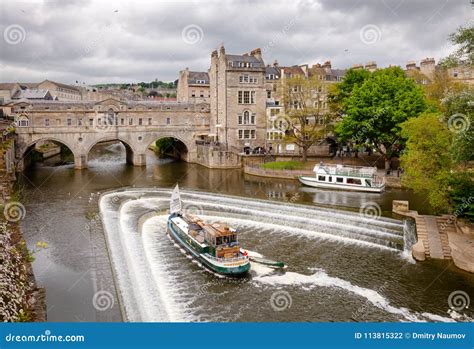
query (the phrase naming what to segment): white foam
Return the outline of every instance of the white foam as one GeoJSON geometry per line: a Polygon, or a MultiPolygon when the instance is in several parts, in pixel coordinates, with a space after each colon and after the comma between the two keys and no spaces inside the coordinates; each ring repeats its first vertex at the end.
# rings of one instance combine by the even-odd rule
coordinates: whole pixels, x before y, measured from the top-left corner
{"type": "MultiPolygon", "coordinates": [[[[320,269],[313,274],[307,275],[291,272],[287,272],[282,275],[261,276],[254,278],[254,281],[273,286],[301,286],[308,290],[318,286],[323,287],[334,287],[345,290],[356,295],[366,299],[370,303],[376,307],[381,309],[389,313],[401,316],[406,320],[414,322],[421,322],[426,320],[411,312],[404,307],[400,308],[390,305],[389,300],[375,290],[365,288],[355,285],[348,281],[335,277],[331,277],[323,270],[320,269]]],[[[452,322],[452,319],[430,314],[433,318],[436,317],[436,321],[452,322]]],[[[420,314],[426,317],[426,315],[420,314]]]]}

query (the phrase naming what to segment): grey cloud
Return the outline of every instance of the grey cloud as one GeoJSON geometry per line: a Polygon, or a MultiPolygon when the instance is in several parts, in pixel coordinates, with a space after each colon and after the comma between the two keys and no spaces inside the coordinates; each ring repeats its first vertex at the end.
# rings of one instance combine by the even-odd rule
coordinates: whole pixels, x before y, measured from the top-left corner
{"type": "Polygon", "coordinates": [[[283,65],[315,63],[331,59],[334,67],[342,68],[374,60],[381,66],[392,64],[404,65],[408,60],[419,60],[428,56],[438,59],[448,54],[452,49],[447,41],[448,34],[470,21],[471,5],[469,0],[451,1],[393,0],[371,1],[326,0],[202,1],[113,1],[50,0],[39,2],[4,0],[0,8],[0,29],[3,33],[12,24],[21,26],[26,32],[25,40],[13,46],[0,37],[0,81],[26,81],[47,78],[71,83],[77,80],[92,83],[106,82],[145,81],[156,78],[168,81],[176,79],[178,71],[186,67],[195,70],[207,70],[211,51],[224,42],[227,52],[236,53],[247,52],[259,46],[264,50],[264,59],[270,64],[276,59],[283,65]],[[187,44],[182,37],[183,28],[192,24],[202,28],[203,36],[196,44],[187,44]],[[377,40],[369,45],[360,39],[361,30],[370,24],[376,27],[377,40]]]}

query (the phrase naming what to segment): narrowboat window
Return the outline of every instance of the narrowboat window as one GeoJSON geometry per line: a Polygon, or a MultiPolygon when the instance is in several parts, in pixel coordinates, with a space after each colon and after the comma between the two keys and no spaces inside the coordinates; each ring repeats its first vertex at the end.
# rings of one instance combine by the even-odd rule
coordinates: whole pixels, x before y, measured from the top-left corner
{"type": "Polygon", "coordinates": [[[360,179],[350,178],[347,179],[347,184],[352,184],[361,185],[362,183],[360,179]]]}
{"type": "Polygon", "coordinates": [[[343,183],[343,178],[341,177],[336,177],[336,182],[339,183],[343,183]]]}
{"type": "Polygon", "coordinates": [[[325,176],[320,176],[322,175],[318,176],[318,180],[321,181],[325,181],[326,176],[325,178],[325,176]]]}

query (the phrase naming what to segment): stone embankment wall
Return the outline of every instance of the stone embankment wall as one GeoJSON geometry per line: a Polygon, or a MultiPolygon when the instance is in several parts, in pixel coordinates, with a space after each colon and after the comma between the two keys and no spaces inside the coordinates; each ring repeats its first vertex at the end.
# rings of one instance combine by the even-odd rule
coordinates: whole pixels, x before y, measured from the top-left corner
{"type": "Polygon", "coordinates": [[[3,130],[0,145],[0,267],[0,322],[46,321],[45,293],[44,289],[38,288],[34,276],[31,265],[32,257],[23,238],[19,223],[25,214],[24,206],[20,203],[13,190],[13,185],[15,177],[14,160],[14,135],[3,130]]]}
{"type": "Polygon", "coordinates": [[[235,153],[221,148],[221,147],[209,145],[197,145],[197,151],[196,162],[199,164],[209,168],[219,168],[224,169],[237,168],[241,168],[241,159],[239,155],[235,153]]]}

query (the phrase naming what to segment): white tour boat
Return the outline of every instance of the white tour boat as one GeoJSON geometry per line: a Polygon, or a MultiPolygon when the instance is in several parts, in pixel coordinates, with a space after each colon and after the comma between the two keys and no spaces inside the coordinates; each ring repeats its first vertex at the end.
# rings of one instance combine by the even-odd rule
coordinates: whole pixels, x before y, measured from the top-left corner
{"type": "Polygon", "coordinates": [[[320,163],[314,167],[315,177],[301,176],[298,177],[299,181],[305,185],[319,188],[372,192],[381,193],[385,188],[385,184],[383,178],[377,176],[377,167],[370,167],[348,166],[338,164],[336,165],[327,165],[320,163]]]}

